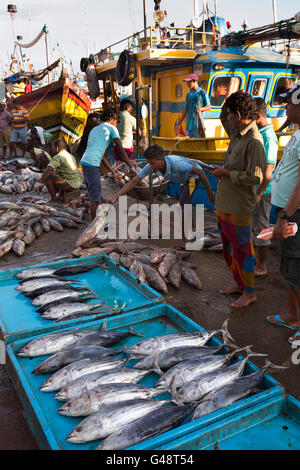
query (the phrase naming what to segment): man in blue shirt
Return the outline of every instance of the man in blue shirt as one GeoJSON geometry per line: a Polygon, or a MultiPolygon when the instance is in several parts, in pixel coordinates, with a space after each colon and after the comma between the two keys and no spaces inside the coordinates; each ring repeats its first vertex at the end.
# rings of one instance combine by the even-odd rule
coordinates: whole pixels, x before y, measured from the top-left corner
{"type": "Polygon", "coordinates": [[[186,97],[186,102],[184,111],[182,115],[177,124],[177,129],[186,117],[186,133],[189,137],[193,138],[206,137],[204,121],[202,114],[203,111],[207,111],[211,109],[210,101],[207,93],[203,89],[199,87],[198,82],[198,76],[195,74],[191,74],[183,81],[186,81],[189,91],[186,97]]]}
{"type": "Polygon", "coordinates": [[[117,201],[119,197],[129,192],[134,187],[144,178],[154,172],[162,176],[171,183],[182,184],[179,202],[182,207],[186,204],[192,204],[192,197],[197,185],[197,183],[191,195],[189,188],[189,181],[191,177],[198,177],[198,182],[202,182],[207,192],[210,201],[214,204],[215,199],[215,195],[211,189],[209,182],[202,168],[193,161],[181,156],[173,155],[164,156],[163,148],[158,145],[152,145],[145,151],[144,155],[148,163],[130,182],[125,185],[113,199],[111,202],[113,204],[117,201]]]}
{"type": "Polygon", "coordinates": [[[103,123],[92,130],[89,135],[86,149],[81,159],[81,164],[83,173],[87,186],[90,202],[91,218],[95,218],[98,205],[102,202],[101,183],[100,166],[102,161],[108,169],[113,174],[116,180],[116,175],[112,167],[108,161],[104,156],[105,151],[111,142],[114,143],[122,160],[132,167],[132,163],[129,159],[121,144],[119,133],[116,127],[118,120],[118,113],[113,109],[106,109],[103,114],[103,123]]]}

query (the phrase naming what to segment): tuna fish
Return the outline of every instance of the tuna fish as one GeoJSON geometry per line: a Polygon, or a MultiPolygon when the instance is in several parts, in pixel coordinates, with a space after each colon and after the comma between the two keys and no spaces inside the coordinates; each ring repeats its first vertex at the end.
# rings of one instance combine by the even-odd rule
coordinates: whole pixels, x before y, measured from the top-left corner
{"type": "Polygon", "coordinates": [[[168,289],[165,281],[155,269],[147,265],[142,263],[142,266],[148,282],[151,287],[166,294],[168,293],[168,289]]]}
{"type": "Polygon", "coordinates": [[[91,290],[86,290],[81,292],[68,290],[69,289],[64,289],[62,285],[62,289],[50,292],[48,292],[37,297],[33,300],[32,304],[36,306],[43,306],[53,301],[57,301],[66,298],[71,298],[71,297],[75,300],[78,298],[83,297],[86,295],[90,294],[91,290]]]}
{"type": "Polygon", "coordinates": [[[25,248],[25,243],[23,240],[16,238],[13,242],[12,249],[16,255],[21,256],[24,254],[25,248]]]}
{"type": "Polygon", "coordinates": [[[168,274],[170,270],[177,262],[177,255],[175,251],[171,251],[167,253],[166,253],[163,259],[159,265],[158,270],[159,274],[163,277],[166,277],[168,274]]]}
{"type": "Polygon", "coordinates": [[[129,400],[142,399],[150,399],[164,392],[158,389],[143,386],[138,384],[118,383],[113,383],[100,386],[85,393],[78,398],[76,398],[65,403],[58,411],[59,414],[70,416],[86,416],[100,411],[102,407],[129,400]]]}
{"type": "Polygon", "coordinates": [[[63,304],[70,303],[74,303],[74,301],[79,302],[85,302],[92,299],[96,299],[94,295],[88,295],[90,296],[86,296],[78,297],[74,298],[73,296],[64,297],[60,299],[50,302],[47,303],[41,306],[37,309],[35,310],[39,313],[43,313],[51,308],[56,307],[63,304]]]}
{"type": "Polygon", "coordinates": [[[174,264],[170,270],[168,275],[168,279],[170,283],[171,284],[178,289],[179,289],[181,281],[181,262],[174,264]]]}
{"type": "Polygon", "coordinates": [[[27,293],[32,292],[43,287],[49,286],[52,285],[61,285],[62,289],[63,289],[65,285],[71,284],[74,282],[73,280],[69,281],[50,278],[38,278],[40,279],[32,280],[28,280],[27,282],[19,283],[19,285],[14,288],[20,292],[25,293],[27,293]]]}
{"type": "Polygon", "coordinates": [[[194,405],[188,405],[186,406],[177,406],[163,407],[157,410],[155,410],[127,425],[123,426],[110,435],[100,443],[96,450],[118,450],[125,449],[134,445],[147,439],[161,434],[179,426],[188,416],[194,408],[194,405]]]}
{"type": "Polygon", "coordinates": [[[62,303],[43,312],[43,317],[52,319],[59,318],[69,315],[75,312],[84,311],[91,311],[103,305],[103,303],[99,304],[83,304],[79,302],[74,302],[72,303],[62,303]]]}
{"type": "Polygon", "coordinates": [[[97,360],[107,356],[114,356],[122,353],[122,350],[107,348],[99,346],[92,346],[86,345],[79,347],[70,347],[70,349],[66,349],[58,352],[46,359],[37,367],[31,372],[34,374],[46,374],[53,373],[57,371],[63,367],[67,365],[83,359],[97,360]]]}
{"type": "MultiPolygon", "coordinates": [[[[29,292],[25,294],[26,297],[35,298],[43,294],[48,293],[59,290],[63,289],[62,288],[61,284],[53,285],[52,284],[34,290],[29,292]]],[[[77,291],[82,291],[88,288],[84,287],[76,287],[69,285],[64,285],[63,288],[64,290],[77,291]]]]}
{"type": "Polygon", "coordinates": [[[227,329],[228,320],[227,319],[219,330],[207,331],[205,330],[192,333],[177,333],[154,337],[149,338],[134,345],[128,348],[128,353],[132,355],[154,355],[155,353],[159,353],[167,349],[179,346],[203,346],[210,338],[218,333],[222,333],[223,337],[232,341],[233,339],[227,329]]]}
{"type": "Polygon", "coordinates": [[[51,275],[56,271],[54,270],[46,267],[44,268],[30,268],[23,270],[19,271],[16,275],[17,278],[21,279],[25,279],[35,277],[37,277],[41,275],[51,275]]]}
{"type": "Polygon", "coordinates": [[[67,442],[78,443],[82,443],[104,438],[110,434],[117,431],[123,426],[136,420],[147,414],[156,410],[169,402],[165,401],[148,399],[135,399],[107,406],[100,411],[84,419],[67,437],[67,442]]]}
{"type": "Polygon", "coordinates": [[[118,383],[137,383],[152,371],[146,370],[138,370],[126,367],[121,368],[117,368],[87,375],[73,382],[60,390],[55,396],[56,399],[60,401],[64,401],[79,397],[88,391],[96,388],[100,385],[118,383]]]}
{"type": "Polygon", "coordinates": [[[202,289],[202,285],[198,275],[197,274],[193,269],[186,267],[186,265],[185,264],[181,264],[181,269],[182,275],[186,282],[192,286],[193,287],[200,290],[202,289]]]}
{"type": "Polygon", "coordinates": [[[107,357],[109,358],[102,358],[97,360],[88,358],[73,362],[67,365],[53,374],[50,378],[45,381],[40,388],[41,391],[46,392],[51,392],[59,390],[80,378],[84,378],[86,375],[111,369],[125,365],[128,361],[128,359],[114,358],[107,357]]]}
{"type": "Polygon", "coordinates": [[[101,264],[91,264],[87,265],[79,264],[77,265],[68,265],[58,269],[54,272],[54,274],[60,276],[73,275],[78,274],[85,273],[96,268],[104,266],[101,264]]]}
{"type": "Polygon", "coordinates": [[[84,336],[90,334],[92,330],[84,329],[73,329],[67,331],[57,332],[46,335],[41,336],[33,340],[23,347],[18,353],[19,356],[26,357],[32,357],[39,356],[56,353],[64,348],[73,346],[77,339],[84,336]]]}

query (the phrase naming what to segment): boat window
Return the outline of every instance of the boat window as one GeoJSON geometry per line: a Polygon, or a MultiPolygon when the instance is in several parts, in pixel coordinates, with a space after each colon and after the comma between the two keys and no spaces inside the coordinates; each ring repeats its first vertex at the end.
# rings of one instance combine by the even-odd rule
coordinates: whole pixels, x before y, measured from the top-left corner
{"type": "Polygon", "coordinates": [[[256,79],[253,85],[252,94],[253,97],[263,97],[265,93],[266,86],[266,82],[267,83],[265,79],[256,79]]]}
{"type": "Polygon", "coordinates": [[[182,98],[182,86],[181,84],[177,84],[175,88],[175,95],[176,99],[178,99],[182,98]]]}
{"type": "Polygon", "coordinates": [[[222,76],[215,79],[213,83],[213,87],[211,95],[211,106],[221,107],[226,98],[235,92],[239,90],[241,82],[241,78],[236,76],[230,77],[226,76],[222,76]]]}
{"type": "Polygon", "coordinates": [[[282,106],[284,105],[284,101],[278,96],[282,93],[288,89],[292,87],[295,81],[295,78],[287,77],[283,77],[278,80],[272,104],[272,106],[282,106]]]}

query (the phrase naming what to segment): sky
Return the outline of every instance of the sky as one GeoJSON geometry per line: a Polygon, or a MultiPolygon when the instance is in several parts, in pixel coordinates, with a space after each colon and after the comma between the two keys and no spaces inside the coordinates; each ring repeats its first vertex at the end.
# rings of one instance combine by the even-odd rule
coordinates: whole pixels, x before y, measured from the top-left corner
{"type": "MultiPolygon", "coordinates": [[[[41,30],[45,23],[48,27],[49,59],[52,63],[59,57],[64,56],[67,63],[72,62],[74,73],[79,72],[80,59],[98,51],[132,34],[143,29],[143,0],[39,0],[15,0],[18,11],[13,23],[16,35],[22,35],[24,43],[31,42],[41,30]]],[[[237,31],[241,29],[241,25],[245,19],[250,28],[272,23],[273,19],[272,0],[252,0],[248,1],[234,0],[217,0],[218,14],[231,22],[233,29],[237,31]]],[[[0,77],[4,68],[9,62],[9,57],[13,50],[13,36],[12,23],[7,9],[8,1],[0,0],[0,77]]],[[[162,24],[167,25],[175,21],[175,26],[187,26],[194,15],[194,0],[161,0],[161,9],[167,11],[167,20],[162,24]]],[[[33,64],[35,69],[43,69],[46,65],[45,41],[43,37],[37,45],[29,49],[22,49],[33,64]]],[[[276,0],[278,21],[293,17],[300,9],[299,0],[276,0]]],[[[154,5],[154,0],[146,0],[147,26],[154,25],[153,17],[154,5]]],[[[207,0],[210,10],[214,11],[214,0],[207,0]]],[[[127,46],[121,43],[120,52],[127,46]]]]}

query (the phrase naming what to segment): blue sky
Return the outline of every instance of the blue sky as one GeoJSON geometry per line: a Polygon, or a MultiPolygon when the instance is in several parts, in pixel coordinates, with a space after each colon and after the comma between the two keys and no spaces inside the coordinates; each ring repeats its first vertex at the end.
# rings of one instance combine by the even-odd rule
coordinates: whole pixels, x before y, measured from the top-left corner
{"type": "MultiPolygon", "coordinates": [[[[16,34],[23,36],[25,42],[29,42],[35,38],[46,22],[49,30],[50,63],[63,54],[68,62],[72,59],[74,71],[78,73],[80,59],[128,36],[133,33],[133,26],[138,30],[143,30],[143,0],[53,0],[49,1],[25,0],[16,0],[18,11],[14,23],[16,34]],[[130,3],[134,13],[130,15],[130,3]]],[[[272,0],[253,0],[249,1],[231,0],[218,0],[218,13],[231,23],[234,30],[239,30],[245,18],[251,28],[273,22],[272,0]]],[[[6,13],[8,1],[0,0],[0,74],[8,60],[13,48],[13,37],[10,16],[6,13]]],[[[161,8],[168,13],[166,25],[174,21],[176,26],[187,26],[193,16],[193,0],[161,0],[161,8]]],[[[300,10],[299,0],[277,0],[278,20],[290,18],[300,10]]],[[[38,44],[30,49],[23,50],[37,68],[43,68],[46,64],[44,38],[38,44]]],[[[146,0],[148,25],[153,24],[153,0],[146,0]]],[[[213,10],[214,0],[208,0],[209,8],[213,10]]]]}

